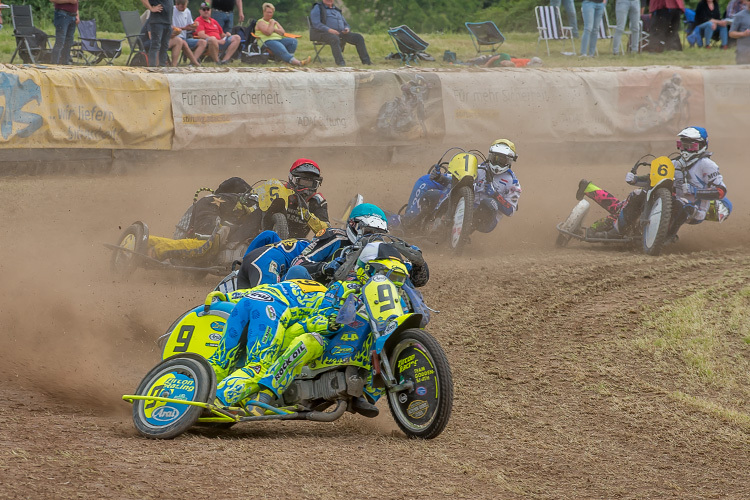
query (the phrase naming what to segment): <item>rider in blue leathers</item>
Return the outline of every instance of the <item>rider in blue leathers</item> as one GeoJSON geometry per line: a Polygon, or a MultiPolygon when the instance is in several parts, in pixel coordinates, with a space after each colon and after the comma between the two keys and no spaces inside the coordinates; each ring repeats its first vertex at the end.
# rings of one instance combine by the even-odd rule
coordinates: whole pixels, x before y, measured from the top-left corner
{"type": "Polygon", "coordinates": [[[293,260],[299,256],[310,244],[309,240],[299,239],[287,239],[282,241],[274,231],[264,231],[255,238],[245,255],[237,276],[237,289],[244,289],[251,288],[263,284],[271,284],[280,282],[284,279],[292,264],[293,260]],[[257,246],[259,242],[269,242],[262,246],[257,246]]]}
{"type": "MultiPolygon", "coordinates": [[[[473,230],[485,233],[491,232],[503,216],[512,216],[517,210],[522,187],[511,168],[518,156],[514,144],[506,139],[499,139],[492,144],[486,161],[478,166],[478,174],[473,186],[475,191],[473,230]]],[[[403,216],[392,216],[392,222],[400,222],[406,227],[419,227],[421,220],[435,209],[442,198],[448,196],[451,186],[451,174],[434,171],[421,177],[415,183],[403,216]]]]}

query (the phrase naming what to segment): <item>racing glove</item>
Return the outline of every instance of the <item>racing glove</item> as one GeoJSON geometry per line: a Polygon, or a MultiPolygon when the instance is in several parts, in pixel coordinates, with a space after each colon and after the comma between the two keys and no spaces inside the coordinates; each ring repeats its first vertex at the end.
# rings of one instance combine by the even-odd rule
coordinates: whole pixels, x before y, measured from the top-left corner
{"type": "Polygon", "coordinates": [[[344,260],[342,257],[338,257],[323,265],[322,269],[322,273],[326,276],[330,277],[334,275],[335,271],[343,264],[344,260]]]}
{"type": "Polygon", "coordinates": [[[498,208],[504,215],[509,216],[513,214],[514,208],[512,204],[501,195],[497,194],[494,198],[498,203],[498,208]]]}
{"type": "Polygon", "coordinates": [[[636,183],[636,176],[632,171],[631,173],[630,171],[626,173],[625,180],[626,183],[633,185],[636,183]]]}

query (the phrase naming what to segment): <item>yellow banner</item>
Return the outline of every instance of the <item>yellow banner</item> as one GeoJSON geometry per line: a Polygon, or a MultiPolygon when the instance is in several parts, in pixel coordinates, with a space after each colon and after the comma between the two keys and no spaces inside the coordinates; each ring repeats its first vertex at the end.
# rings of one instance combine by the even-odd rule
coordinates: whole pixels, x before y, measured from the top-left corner
{"type": "Polygon", "coordinates": [[[173,126],[168,83],[163,75],[148,72],[142,69],[101,67],[87,68],[55,67],[24,67],[0,65],[0,146],[16,148],[86,148],[171,149],[173,126]]]}

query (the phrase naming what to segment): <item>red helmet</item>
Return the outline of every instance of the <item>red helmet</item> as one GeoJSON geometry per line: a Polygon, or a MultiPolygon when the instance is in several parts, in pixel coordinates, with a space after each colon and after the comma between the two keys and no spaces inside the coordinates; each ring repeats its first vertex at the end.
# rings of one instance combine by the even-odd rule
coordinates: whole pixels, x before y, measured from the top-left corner
{"type": "Polygon", "coordinates": [[[322,183],[323,179],[320,174],[321,170],[317,163],[309,159],[301,158],[292,163],[289,173],[289,184],[295,191],[307,194],[314,194],[322,183]]]}

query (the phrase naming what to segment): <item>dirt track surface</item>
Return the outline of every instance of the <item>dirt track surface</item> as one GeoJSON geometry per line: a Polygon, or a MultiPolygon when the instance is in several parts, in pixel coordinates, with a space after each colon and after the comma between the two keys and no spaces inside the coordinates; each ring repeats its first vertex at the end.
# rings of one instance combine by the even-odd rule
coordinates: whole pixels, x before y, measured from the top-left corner
{"type": "MultiPolygon", "coordinates": [[[[151,441],[137,436],[121,394],[130,393],[160,356],[153,342],[179,313],[201,302],[215,280],[184,280],[169,274],[139,271],[124,283],[108,273],[108,252],[101,243],[115,241],[122,229],[137,219],[146,220],[153,234],[169,235],[198,186],[215,186],[230,174],[256,179],[286,170],[201,169],[145,168],[123,176],[50,176],[1,179],[0,316],[0,498],[166,498],[271,496],[293,498],[548,498],[750,498],[750,428],[741,421],[726,419],[674,397],[675,390],[711,399],[712,391],[647,356],[633,356],[632,341],[646,306],[665,304],[723,280],[750,265],[747,206],[741,196],[748,190],[748,175],[732,151],[719,158],[736,211],[726,223],[685,228],[679,243],[657,259],[631,252],[576,245],[556,250],[554,227],[576,203],[573,196],[579,177],[595,178],[621,196],[628,192],[621,179],[633,159],[605,165],[554,166],[554,151],[534,152],[528,146],[516,169],[524,189],[520,211],[490,235],[475,235],[470,249],[460,260],[431,247],[425,250],[433,275],[424,292],[429,305],[440,310],[428,328],[444,346],[454,372],[455,398],[452,419],[441,437],[425,442],[406,439],[393,422],[383,400],[380,416],[372,420],[348,414],[335,423],[292,422],[239,425],[229,431],[194,430],[172,441],[151,441]]],[[[394,209],[406,200],[413,181],[433,160],[401,158],[387,171],[352,170],[346,161],[324,164],[325,192],[336,215],[354,191],[364,192],[366,199],[394,209]]],[[[750,413],[748,400],[717,394],[741,416],[750,413]]]]}

